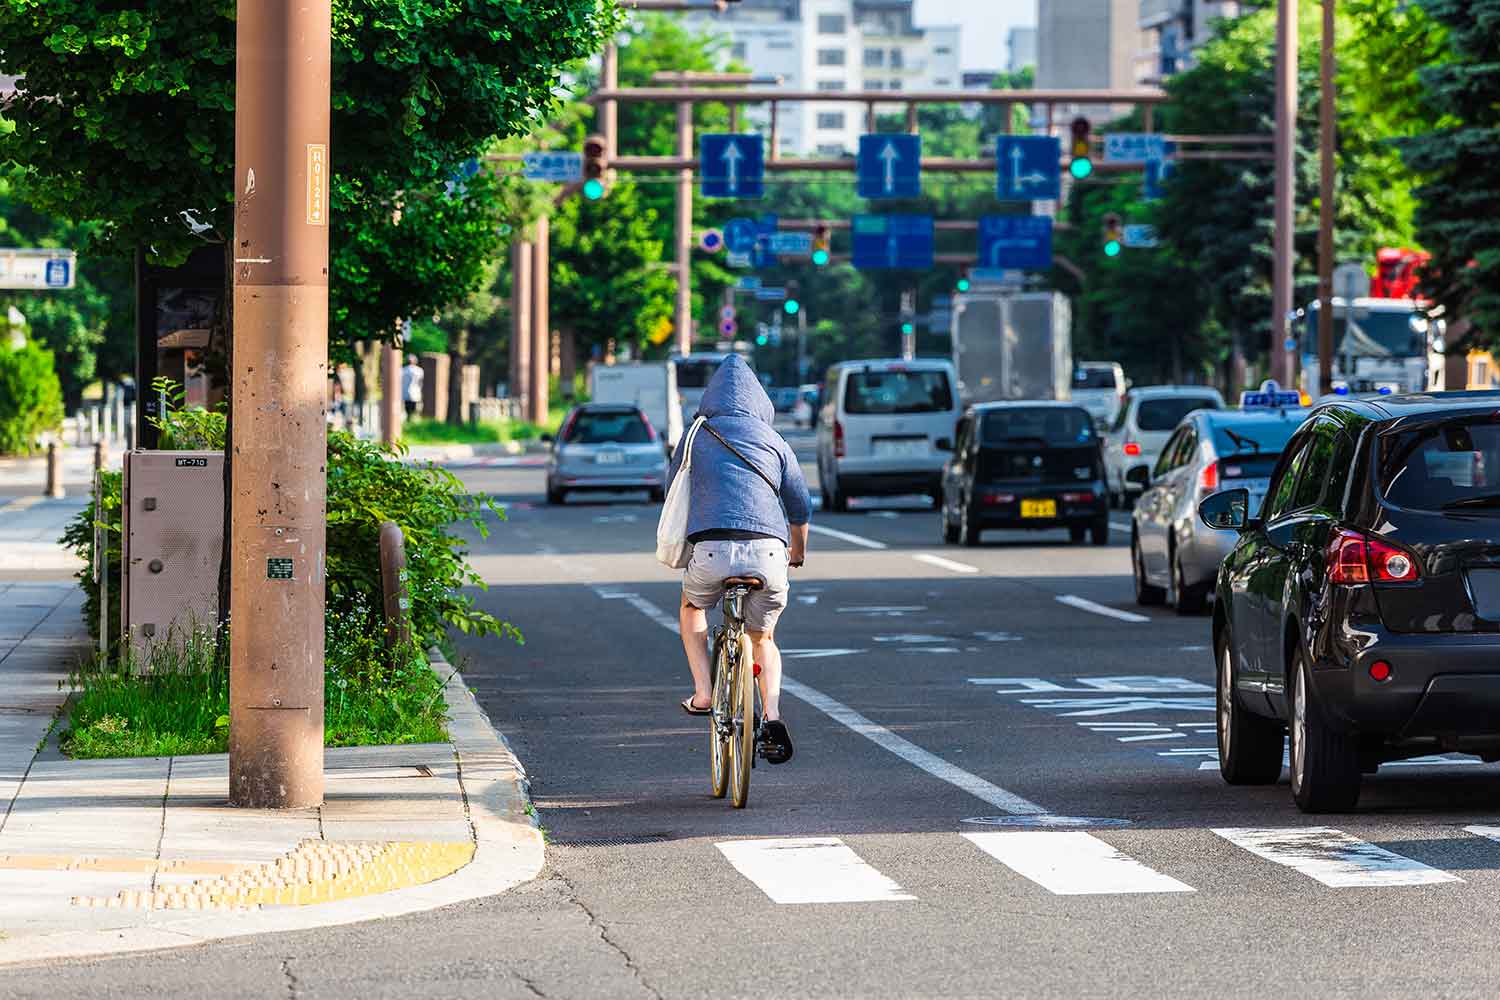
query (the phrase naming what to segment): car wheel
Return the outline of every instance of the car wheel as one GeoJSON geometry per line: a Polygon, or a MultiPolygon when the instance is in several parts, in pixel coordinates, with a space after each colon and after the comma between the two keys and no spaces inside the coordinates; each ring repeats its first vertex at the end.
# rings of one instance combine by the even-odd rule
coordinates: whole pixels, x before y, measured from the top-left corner
{"type": "Polygon", "coordinates": [[[650,498],[653,503],[663,503],[665,499],[665,488],[657,487],[650,490],[650,498]]]}
{"type": "Polygon", "coordinates": [[[1291,781],[1294,800],[1302,812],[1311,813],[1352,811],[1358,801],[1361,777],[1357,744],[1352,735],[1334,730],[1310,694],[1306,658],[1299,646],[1294,655],[1293,666],[1290,732],[1291,781]]]}
{"type": "Polygon", "coordinates": [[[1220,770],[1224,782],[1233,785],[1256,785],[1273,784],[1279,779],[1282,766],[1285,727],[1277,721],[1253,714],[1239,704],[1234,689],[1232,637],[1226,632],[1217,645],[1216,723],[1220,770]]]}
{"type": "Polygon", "coordinates": [[[1096,546],[1105,546],[1109,544],[1111,527],[1108,517],[1104,516],[1096,520],[1090,528],[1092,544],[1096,546]]]}
{"type": "Polygon", "coordinates": [[[1190,586],[1186,584],[1180,560],[1174,551],[1171,562],[1173,588],[1173,607],[1179,615],[1196,615],[1201,613],[1205,606],[1207,595],[1207,585],[1201,584],[1190,586]]]}
{"type": "Polygon", "coordinates": [[[1137,536],[1132,533],[1131,554],[1136,604],[1144,606],[1154,606],[1164,603],[1165,595],[1163,588],[1151,585],[1146,578],[1144,563],[1137,536]]]}
{"type": "Polygon", "coordinates": [[[939,507],[939,512],[942,529],[942,539],[945,544],[956,544],[959,540],[959,528],[950,521],[945,505],[940,502],[939,507]]]}
{"type": "Polygon", "coordinates": [[[969,504],[965,502],[960,510],[959,543],[967,547],[975,547],[979,545],[981,531],[975,521],[969,504]]]}
{"type": "Polygon", "coordinates": [[[547,491],[546,500],[549,505],[560,505],[565,503],[567,492],[562,489],[549,486],[547,491]]]}
{"type": "Polygon", "coordinates": [[[1070,537],[1070,541],[1075,544],[1083,542],[1087,536],[1088,530],[1085,526],[1070,526],[1069,531],[1070,537]]]}

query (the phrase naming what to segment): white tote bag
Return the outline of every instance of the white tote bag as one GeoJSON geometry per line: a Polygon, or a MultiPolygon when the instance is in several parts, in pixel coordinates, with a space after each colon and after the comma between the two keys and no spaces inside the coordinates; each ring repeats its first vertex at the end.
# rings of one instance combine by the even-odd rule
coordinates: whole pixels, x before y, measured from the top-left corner
{"type": "Polygon", "coordinates": [[[691,495],[690,474],[693,442],[704,418],[699,416],[678,446],[685,449],[681,466],[667,493],[658,523],[656,557],[665,566],[675,569],[685,568],[690,561],[692,547],[687,538],[691,495]]]}

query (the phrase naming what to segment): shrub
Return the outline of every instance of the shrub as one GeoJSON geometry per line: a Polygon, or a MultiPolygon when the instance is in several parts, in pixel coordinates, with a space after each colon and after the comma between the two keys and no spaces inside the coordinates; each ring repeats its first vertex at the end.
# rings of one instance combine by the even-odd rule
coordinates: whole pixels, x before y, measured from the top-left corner
{"type": "Polygon", "coordinates": [[[60,428],[64,414],[62,393],[52,352],[29,340],[18,348],[11,347],[8,338],[0,337],[0,454],[28,455],[37,450],[42,435],[60,428]]]}

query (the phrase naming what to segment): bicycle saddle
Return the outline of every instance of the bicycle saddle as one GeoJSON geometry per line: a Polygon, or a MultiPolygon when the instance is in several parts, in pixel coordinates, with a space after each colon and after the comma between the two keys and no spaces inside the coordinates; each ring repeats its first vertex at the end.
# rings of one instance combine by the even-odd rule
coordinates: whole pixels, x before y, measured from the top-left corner
{"type": "Polygon", "coordinates": [[[763,580],[755,577],[738,576],[734,576],[723,579],[723,586],[728,587],[742,586],[752,590],[758,590],[763,589],[765,585],[763,580]]]}

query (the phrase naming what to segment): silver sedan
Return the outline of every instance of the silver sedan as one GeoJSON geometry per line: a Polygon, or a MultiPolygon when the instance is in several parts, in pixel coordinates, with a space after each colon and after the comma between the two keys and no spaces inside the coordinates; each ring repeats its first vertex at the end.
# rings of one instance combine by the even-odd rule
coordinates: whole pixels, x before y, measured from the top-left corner
{"type": "Polygon", "coordinates": [[[1251,512],[1258,510],[1281,451],[1308,413],[1303,409],[1277,409],[1201,410],[1190,413],[1178,424],[1149,473],[1143,466],[1128,473],[1133,483],[1144,490],[1134,509],[1131,533],[1131,557],[1137,603],[1144,605],[1172,604],[1181,615],[1200,612],[1213,588],[1219,565],[1239,538],[1236,531],[1208,529],[1195,514],[1201,498],[1226,488],[1248,488],[1251,512]]]}
{"type": "Polygon", "coordinates": [[[552,504],[562,504],[569,493],[580,491],[648,491],[655,502],[663,498],[667,473],[667,453],[660,436],[642,411],[632,405],[586,404],[570,412],[552,446],[547,466],[547,501],[552,504]]]}

